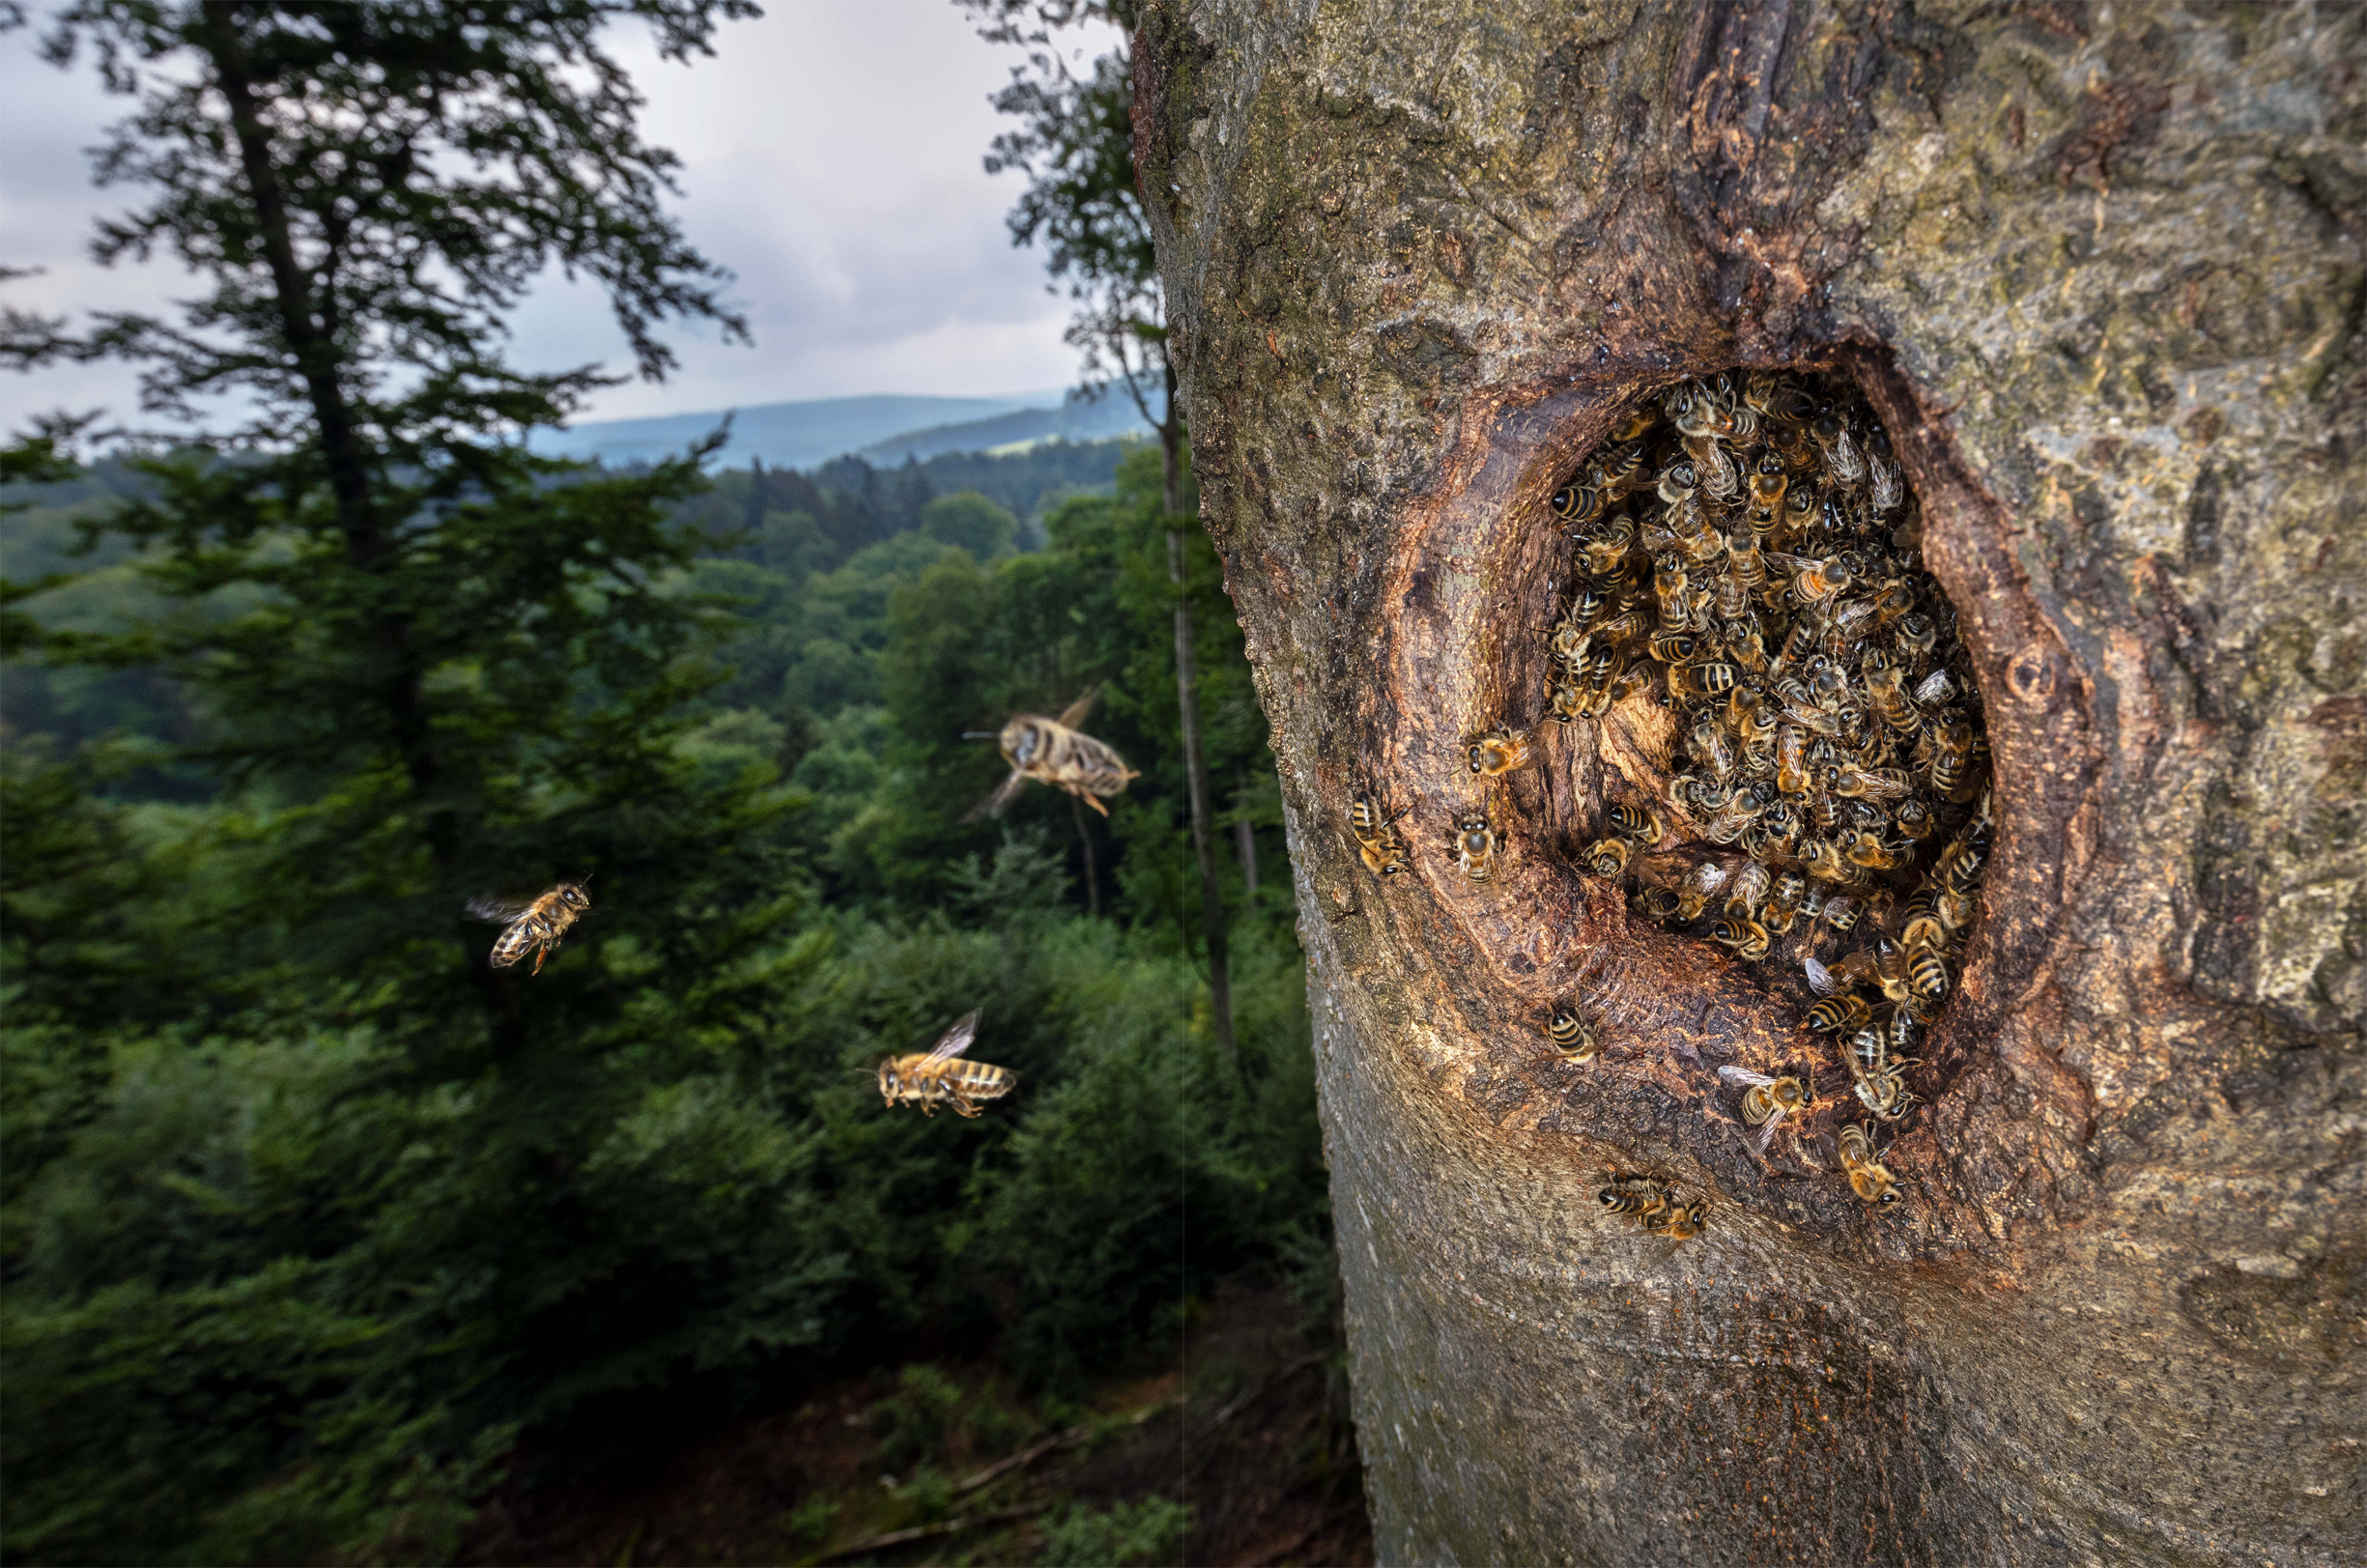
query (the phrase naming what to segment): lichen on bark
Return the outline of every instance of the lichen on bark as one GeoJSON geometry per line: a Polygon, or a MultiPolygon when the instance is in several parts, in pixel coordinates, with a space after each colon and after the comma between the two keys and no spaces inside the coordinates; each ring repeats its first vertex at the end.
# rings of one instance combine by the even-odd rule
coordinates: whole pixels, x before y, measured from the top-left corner
{"type": "Polygon", "coordinates": [[[1149,14],[1137,48],[1137,166],[1154,210],[1204,497],[1274,732],[1310,969],[1361,1440],[1385,1561],[2355,1561],[2362,1532],[2362,1014],[2367,1012],[2367,699],[2366,257],[2367,19],[2349,8],[1837,3],[1399,6],[1177,0],[1149,14]],[[1950,1084],[1894,1149],[1902,1212],[1869,1212],[1835,1182],[1768,1179],[1714,1103],[1714,1066],[1797,1036],[1797,1022],[1700,945],[1640,926],[1570,862],[1596,779],[1583,736],[1514,779],[1505,874],[1482,887],[1455,875],[1444,824],[1469,797],[1461,740],[1537,697],[1508,628],[1548,624],[1554,571],[1542,500],[1628,402],[1683,377],[1740,365],[1804,365],[1852,377],[1893,432],[1927,520],[1925,557],[1960,610],[1990,712],[2001,830],[1960,990],[1933,1030],[1950,1084]],[[1677,1248],[1606,1222],[1588,1200],[1606,1164],[1658,1167],[1718,1195],[1707,1236],[1677,1248]],[[1558,1061],[1538,1024],[1576,977],[1624,988],[1635,1019],[1592,1065],[1558,1061]],[[1405,806],[1413,872],[1378,882],[1360,864],[1342,813],[1377,779],[1405,806]]]}

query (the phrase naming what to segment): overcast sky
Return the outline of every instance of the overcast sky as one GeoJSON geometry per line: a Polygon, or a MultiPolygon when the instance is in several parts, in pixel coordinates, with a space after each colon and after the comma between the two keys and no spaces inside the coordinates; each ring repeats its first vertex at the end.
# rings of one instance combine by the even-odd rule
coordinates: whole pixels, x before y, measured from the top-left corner
{"type": "MultiPolygon", "coordinates": [[[[755,328],[756,348],[721,346],[711,333],[678,338],[683,368],[662,386],[632,383],[602,394],[589,417],[617,417],[876,392],[994,394],[1064,385],[1074,378],[1075,354],[1061,341],[1067,302],[1045,292],[1041,252],[1012,247],[1003,218],[1021,187],[1018,175],[985,176],[980,160],[1000,120],[985,99],[1006,81],[1016,52],[984,44],[950,0],[765,0],[766,17],[723,28],[714,57],[686,68],[658,62],[638,26],[622,28],[615,42],[648,96],[644,133],[683,157],[681,217],[694,243],[738,275],[733,294],[755,328]]],[[[44,275],[4,286],[8,303],[53,314],[102,306],[157,309],[187,283],[168,265],[97,267],[86,254],[92,218],[129,195],[93,190],[83,151],[128,104],[100,92],[87,59],[64,72],[37,58],[37,26],[0,37],[0,263],[46,268],[44,275]]],[[[553,280],[515,317],[517,361],[544,369],[598,358],[628,365],[599,295],[553,280]]],[[[105,405],[120,418],[136,412],[130,373],[111,366],[0,375],[0,430],[15,430],[35,411],[105,405]]]]}

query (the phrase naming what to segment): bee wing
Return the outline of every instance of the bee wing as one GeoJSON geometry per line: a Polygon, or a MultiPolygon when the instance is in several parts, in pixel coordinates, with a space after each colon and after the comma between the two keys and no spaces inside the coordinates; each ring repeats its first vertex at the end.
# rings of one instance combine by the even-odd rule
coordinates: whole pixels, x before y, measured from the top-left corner
{"type": "Polygon", "coordinates": [[[1953,684],[1947,670],[1935,670],[1916,687],[1914,695],[1918,701],[1929,704],[1944,702],[1953,692],[1953,684]]]}
{"type": "Polygon", "coordinates": [[[973,822],[982,816],[999,816],[1027,780],[1027,774],[1022,770],[1014,770],[1008,779],[987,797],[970,810],[961,820],[965,823],[973,822]]]}
{"type": "Polygon", "coordinates": [[[1815,558],[1771,551],[1761,550],[1762,557],[1768,568],[1787,575],[1823,564],[1815,558]]]}
{"type": "Polygon", "coordinates": [[[962,1055],[972,1042],[980,1013],[976,1009],[952,1026],[927,1054],[927,1060],[932,1062],[947,1060],[962,1055]]]}
{"type": "Polygon", "coordinates": [[[1694,885],[1705,894],[1713,893],[1726,882],[1729,873],[1724,862],[1712,860],[1702,862],[1695,871],[1693,877],[1694,885]]]}
{"type": "Polygon", "coordinates": [[[1098,683],[1088,689],[1058,716],[1057,723],[1066,727],[1074,727],[1079,725],[1098,699],[1099,688],[1098,683]]]}
{"type": "Polygon", "coordinates": [[[1788,1107],[1779,1106],[1762,1126],[1756,1137],[1756,1150],[1763,1156],[1770,1144],[1776,1129],[1787,1112],[1788,1107]]]}
{"type": "Polygon", "coordinates": [[[1772,1084],[1778,1080],[1770,1076],[1736,1066],[1728,1065],[1718,1068],[1719,1076],[1729,1082],[1756,1086],[1772,1084]]]}
{"type": "Polygon", "coordinates": [[[1811,989],[1819,996],[1829,995],[1838,988],[1839,984],[1828,968],[1813,956],[1808,956],[1803,959],[1804,970],[1811,989]]]}
{"type": "Polygon", "coordinates": [[[528,899],[504,899],[489,898],[477,898],[470,900],[466,906],[466,913],[472,919],[491,924],[507,925],[531,908],[534,900],[528,899]]]}

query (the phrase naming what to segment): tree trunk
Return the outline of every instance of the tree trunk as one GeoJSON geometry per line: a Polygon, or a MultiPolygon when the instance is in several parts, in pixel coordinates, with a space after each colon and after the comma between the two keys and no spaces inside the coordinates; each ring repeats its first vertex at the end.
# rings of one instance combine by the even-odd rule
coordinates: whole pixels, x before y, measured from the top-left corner
{"type": "Polygon", "coordinates": [[[2367,1530],[2361,1021],[2366,1005],[2367,531],[2363,14],[2353,8],[1897,4],[1877,0],[1386,6],[1168,0],[1136,38],[1136,165],[1153,212],[1204,500],[1273,729],[1309,973],[1358,1420],[1379,1551],[1388,1562],[2354,1562],[2367,1530]],[[1963,971],[1923,1051],[1920,1106],[1887,1157],[1908,1199],[1873,1211],[1832,1175],[1786,1179],[1751,1159],[1713,1069],[1810,1047],[1796,1009],[1717,950],[1643,924],[1572,858],[1602,819],[1594,726],[1543,727],[1539,764],[1501,782],[1505,866],[1484,885],[1456,874],[1447,819],[1474,800],[1464,738],[1545,718],[1543,629],[1570,565],[1545,499],[1638,398],[1734,365],[1816,367],[1853,379],[1890,428],[1925,513],[1925,558],[1958,609],[1985,698],[2000,828],[1963,971]],[[1656,1170],[1713,1196],[1706,1234],[1681,1245],[1621,1224],[1594,1202],[1606,1167],[1656,1170]],[[1367,788],[1406,817],[1412,874],[1377,880],[1359,862],[1343,812],[1367,788]],[[1571,1063],[1542,1039],[1549,1008],[1573,996],[1608,1016],[1598,1060],[1571,1063]]]}
{"type": "Polygon", "coordinates": [[[1214,1025],[1226,1061],[1239,1070],[1239,1055],[1230,997],[1228,934],[1213,845],[1212,803],[1200,729],[1196,654],[1191,617],[1181,503],[1181,446],[1183,435],[1174,368],[1166,366],[1164,419],[1157,427],[1161,442],[1163,516],[1169,525],[1167,536],[1169,575],[1177,595],[1173,616],[1180,718],[1194,849],[1202,901],[1202,913],[1214,1025]]]}

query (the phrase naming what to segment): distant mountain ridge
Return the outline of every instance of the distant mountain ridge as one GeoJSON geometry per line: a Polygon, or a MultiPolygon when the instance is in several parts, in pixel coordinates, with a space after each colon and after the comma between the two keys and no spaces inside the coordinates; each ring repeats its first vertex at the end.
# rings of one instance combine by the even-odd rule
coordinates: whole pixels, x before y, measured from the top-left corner
{"type": "MultiPolygon", "coordinates": [[[[1069,393],[1058,388],[995,397],[962,397],[887,394],[776,403],[732,411],[730,440],[715,460],[722,467],[743,467],[755,459],[776,468],[811,469],[839,456],[857,454],[877,465],[900,465],[909,456],[918,458],[1055,437],[1085,442],[1147,429],[1128,399],[1116,392],[1090,403],[1069,401],[1069,393]]],[[[532,447],[545,454],[601,461],[611,467],[655,462],[681,451],[721,425],[727,414],[721,411],[586,422],[563,430],[536,432],[532,447]]]]}

